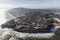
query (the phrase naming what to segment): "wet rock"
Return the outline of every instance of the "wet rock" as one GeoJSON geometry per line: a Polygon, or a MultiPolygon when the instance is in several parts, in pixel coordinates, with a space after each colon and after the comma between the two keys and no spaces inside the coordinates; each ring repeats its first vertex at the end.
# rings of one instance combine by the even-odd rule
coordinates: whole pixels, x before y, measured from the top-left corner
{"type": "Polygon", "coordinates": [[[10,20],[0,26],[3,28],[12,28],[16,26],[14,22],[14,20],[10,20]]]}
{"type": "MultiPolygon", "coordinates": [[[[54,18],[56,16],[53,13],[49,11],[46,11],[44,10],[44,11],[42,11],[40,9],[39,10],[33,10],[31,9],[29,10],[29,9],[24,10],[24,9],[17,9],[20,10],[19,13],[17,13],[18,11],[16,11],[15,9],[13,9],[13,12],[10,11],[8,13],[12,14],[12,16],[14,16],[14,18],[10,20],[9,20],[0,26],[4,29],[6,28],[8,28],[8,30],[3,31],[0,33],[0,40],[48,40],[48,39],[44,39],[44,38],[50,38],[52,36],[56,35],[53,33],[53,31],[51,30],[51,27],[53,29],[54,28],[54,25],[53,25],[54,22],[52,21],[52,18],[54,18]],[[44,33],[52,33],[52,34],[50,34],[49,35],[44,33]],[[10,29],[10,28],[12,28],[10,29]],[[13,29],[11,30],[11,29],[13,29]],[[41,33],[41,34],[40,34],[41,33]],[[42,33],[43,33],[43,34],[42,33]],[[41,39],[42,38],[42,39],[41,39]]],[[[59,34],[59,33],[58,33],[59,34]]]]}
{"type": "Polygon", "coordinates": [[[51,22],[52,17],[50,16],[54,14],[53,13],[47,12],[40,12],[42,13],[38,12],[36,13],[29,13],[29,15],[24,16],[15,18],[15,19],[10,20],[0,26],[3,28],[11,28],[16,31],[23,32],[35,33],[40,32],[40,33],[42,32],[46,33],[51,31],[50,30],[52,26],[50,26],[54,24],[51,22]]]}

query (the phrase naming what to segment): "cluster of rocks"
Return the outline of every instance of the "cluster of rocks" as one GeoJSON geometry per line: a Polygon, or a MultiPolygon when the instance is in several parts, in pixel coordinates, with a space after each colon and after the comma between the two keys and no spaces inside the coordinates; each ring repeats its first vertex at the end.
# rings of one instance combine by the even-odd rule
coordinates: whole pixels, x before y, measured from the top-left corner
{"type": "MultiPolygon", "coordinates": [[[[0,40],[50,40],[51,39],[51,40],[54,40],[51,37],[55,35],[53,30],[54,30],[54,28],[55,27],[53,23],[54,23],[53,18],[55,18],[56,15],[51,12],[50,12],[50,10],[45,10],[45,9],[41,10],[40,9],[24,9],[24,8],[23,9],[21,8],[20,10],[18,7],[17,9],[9,10],[7,14],[10,13],[10,16],[12,14],[12,16],[14,16],[15,18],[11,19],[6,22],[4,24],[1,25],[2,28],[1,31],[0,31],[1,33],[0,33],[0,40]],[[50,33],[50,35],[44,33],[50,33]],[[44,38],[50,38],[50,39],[44,39],[44,38]],[[7,29],[7,30],[4,30],[4,29],[7,29]],[[43,33],[43,34],[42,34],[43,33]],[[52,34],[51,34],[52,33],[52,34]],[[43,38],[43,39],[42,38],[43,38]]],[[[57,33],[56,34],[57,35],[57,33]]],[[[59,36],[60,37],[60,36],[59,36]]]]}
{"type": "Polygon", "coordinates": [[[3,28],[12,28],[12,29],[17,31],[22,32],[35,33],[40,33],[38,32],[43,33],[51,32],[51,30],[49,30],[53,27],[52,26],[54,27],[52,20],[53,17],[50,16],[54,16],[53,13],[48,12],[44,12],[38,13],[39,12],[35,13],[31,13],[28,15],[20,17],[18,17],[14,19],[10,20],[0,26],[3,28]]]}

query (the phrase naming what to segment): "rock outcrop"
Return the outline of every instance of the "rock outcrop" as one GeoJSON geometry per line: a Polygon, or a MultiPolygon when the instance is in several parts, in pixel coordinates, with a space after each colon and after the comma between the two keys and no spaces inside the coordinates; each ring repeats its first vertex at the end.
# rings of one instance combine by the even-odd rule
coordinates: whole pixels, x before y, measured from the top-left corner
{"type": "Polygon", "coordinates": [[[49,12],[38,12],[32,13],[33,12],[29,13],[28,14],[28,15],[24,13],[25,16],[18,17],[14,19],[10,20],[0,26],[3,28],[11,28],[16,31],[22,32],[35,33],[47,33],[48,31],[48,33],[53,31],[49,30],[52,28],[55,28],[54,27],[52,19],[54,17],[51,17],[55,15],[54,14],[49,12]],[[52,26],[53,26],[53,27],[52,27],[52,26]]]}
{"type": "MultiPolygon", "coordinates": [[[[56,40],[58,39],[59,40],[58,38],[59,38],[60,36],[58,37],[58,34],[60,35],[60,33],[59,33],[60,31],[59,32],[57,31],[57,32],[55,32],[55,26],[54,23],[57,23],[55,22],[56,20],[54,18],[58,18],[56,17],[56,14],[53,13],[56,12],[56,10],[51,10],[51,9],[49,10],[49,9],[25,9],[25,8],[15,8],[15,9],[10,10],[6,13],[13,17],[13,18],[10,19],[9,17],[6,16],[6,19],[9,19],[9,20],[4,23],[4,24],[1,25],[2,28],[0,32],[0,40],[54,40],[55,39],[55,33],[57,36],[56,37],[57,38],[56,40]],[[3,30],[7,28],[7,30],[3,30]],[[54,20],[53,20],[54,19],[54,20]],[[57,32],[58,32],[58,33],[57,32]],[[57,37],[58,37],[58,38],[57,37]]],[[[59,19],[57,20],[58,21],[59,19]]],[[[58,23],[59,24],[59,23],[58,23]]]]}

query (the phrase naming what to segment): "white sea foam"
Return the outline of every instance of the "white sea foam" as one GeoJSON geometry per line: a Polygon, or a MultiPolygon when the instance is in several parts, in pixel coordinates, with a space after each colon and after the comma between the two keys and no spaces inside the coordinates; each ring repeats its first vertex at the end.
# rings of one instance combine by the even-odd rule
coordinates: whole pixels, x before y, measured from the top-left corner
{"type": "Polygon", "coordinates": [[[6,21],[5,17],[4,13],[5,14],[8,9],[1,9],[0,7],[0,25],[4,23],[6,21]]]}

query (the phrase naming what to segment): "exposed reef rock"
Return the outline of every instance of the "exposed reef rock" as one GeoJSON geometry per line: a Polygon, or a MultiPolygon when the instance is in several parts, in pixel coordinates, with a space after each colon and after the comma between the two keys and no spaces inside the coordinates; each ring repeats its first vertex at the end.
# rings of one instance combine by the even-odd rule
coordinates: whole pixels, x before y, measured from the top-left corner
{"type": "Polygon", "coordinates": [[[14,8],[13,11],[14,13],[13,13],[10,11],[9,11],[11,15],[17,17],[13,19],[12,19],[1,25],[2,28],[11,28],[16,31],[22,32],[35,33],[43,33],[52,32],[52,30],[50,29],[54,28],[54,27],[53,23],[52,18],[54,18],[55,15],[51,12],[47,11],[40,12],[42,11],[37,9],[33,10],[35,9],[29,9],[31,10],[27,9],[18,9],[20,10],[20,14],[19,11],[17,14],[13,14],[15,13],[14,10],[15,12],[14,8]]]}
{"type": "Polygon", "coordinates": [[[55,14],[55,12],[59,12],[60,10],[56,10],[56,9],[27,9],[27,8],[15,8],[8,11],[6,14],[6,18],[8,21],[5,22],[5,23],[2,24],[1,26],[2,27],[2,29],[0,29],[0,40],[60,40],[59,37],[60,37],[60,31],[59,31],[60,29],[56,29],[56,25],[55,24],[59,24],[57,26],[59,26],[60,27],[60,19],[59,19],[60,18],[60,15],[55,14]],[[56,23],[54,24],[54,23],[56,23]],[[56,30],[55,30],[56,29],[56,30]]]}

